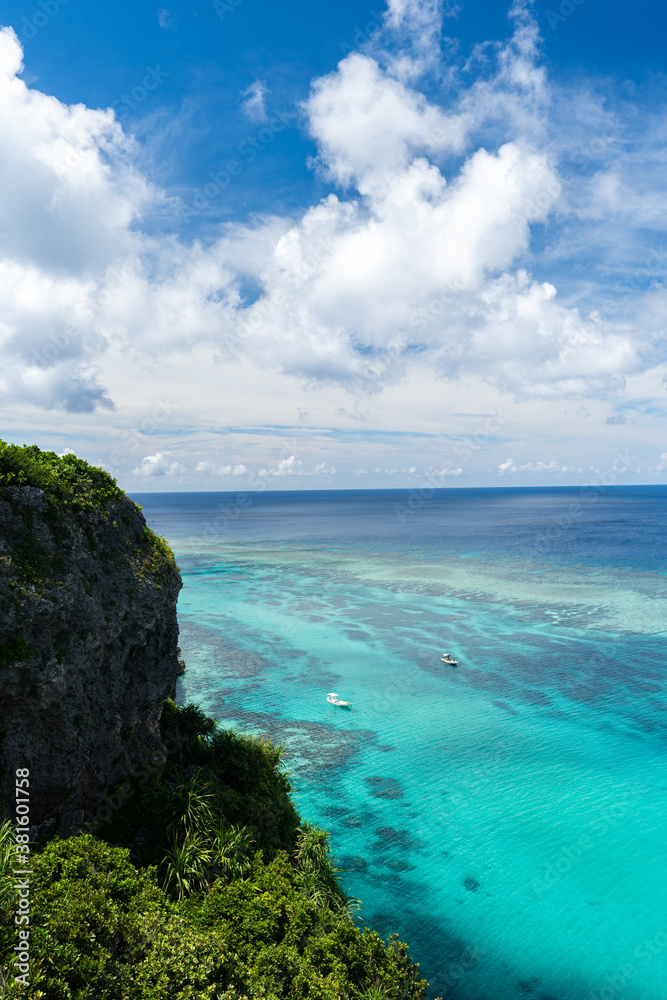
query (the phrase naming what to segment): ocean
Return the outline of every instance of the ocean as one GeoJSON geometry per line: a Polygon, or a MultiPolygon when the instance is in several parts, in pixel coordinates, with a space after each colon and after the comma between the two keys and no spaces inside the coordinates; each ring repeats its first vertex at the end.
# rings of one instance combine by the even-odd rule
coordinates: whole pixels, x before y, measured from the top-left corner
{"type": "Polygon", "coordinates": [[[223,723],[285,743],[298,811],[303,818],[329,830],[347,890],[361,900],[360,919],[382,935],[397,932],[431,984],[429,996],[460,1000],[667,1000],[667,719],[665,649],[667,626],[667,487],[566,488],[156,494],[134,495],[152,528],[169,539],[185,580],[178,607],[186,674],[179,681],[178,702],[195,701],[223,723]],[[326,703],[329,691],[353,703],[350,711],[326,703]],[[457,657],[457,668],[440,662],[444,651],[457,657]]]}

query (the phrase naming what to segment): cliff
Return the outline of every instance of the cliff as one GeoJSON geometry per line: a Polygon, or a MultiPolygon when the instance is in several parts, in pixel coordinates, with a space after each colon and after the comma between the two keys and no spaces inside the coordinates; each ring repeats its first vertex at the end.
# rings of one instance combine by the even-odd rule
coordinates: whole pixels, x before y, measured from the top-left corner
{"type": "Polygon", "coordinates": [[[0,443],[0,731],[2,804],[9,815],[13,813],[15,768],[30,769],[31,822],[46,831],[66,834],[92,818],[108,790],[150,754],[165,755],[158,727],[164,699],[173,693],[178,672],[176,603],[182,583],[169,546],[149,530],[139,508],[125,496],[108,474],[72,456],[41,452],[37,447],[20,448],[0,443]]]}

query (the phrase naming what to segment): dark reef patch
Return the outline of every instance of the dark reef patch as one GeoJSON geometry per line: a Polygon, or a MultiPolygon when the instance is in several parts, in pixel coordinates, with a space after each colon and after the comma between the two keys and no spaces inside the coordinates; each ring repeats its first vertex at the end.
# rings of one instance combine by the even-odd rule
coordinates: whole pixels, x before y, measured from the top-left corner
{"type": "Polygon", "coordinates": [[[396,779],[379,776],[371,776],[364,779],[365,783],[369,787],[370,793],[375,798],[392,800],[393,799],[399,799],[404,797],[404,792],[402,786],[396,779]]]}
{"type": "Polygon", "coordinates": [[[381,842],[378,846],[381,849],[390,847],[404,850],[408,850],[410,845],[410,836],[407,830],[397,830],[389,826],[384,826],[376,829],[375,832],[381,842]]]}
{"type": "Polygon", "coordinates": [[[532,994],[539,983],[539,978],[534,978],[530,980],[521,980],[516,985],[517,992],[521,995],[527,996],[532,994]]]}
{"type": "Polygon", "coordinates": [[[344,855],[338,859],[341,867],[344,871],[351,872],[367,872],[369,865],[365,858],[361,856],[356,856],[344,855]]]}
{"type": "Polygon", "coordinates": [[[331,816],[336,817],[343,816],[350,812],[349,808],[337,806],[328,806],[324,808],[324,813],[331,816]]]}
{"type": "MultiPolygon", "coordinates": [[[[239,704],[217,699],[211,702],[202,697],[203,707],[226,725],[235,725],[247,732],[266,735],[275,743],[284,743],[287,749],[286,760],[296,757],[300,759],[300,763],[289,763],[289,771],[309,774],[325,771],[333,772],[335,768],[349,768],[353,760],[362,749],[376,746],[377,736],[373,730],[339,729],[332,725],[280,717],[268,712],[246,710],[239,704]]],[[[189,689],[185,694],[190,697],[189,689]]]]}
{"type": "Polygon", "coordinates": [[[403,872],[415,870],[415,866],[402,859],[391,859],[386,863],[388,868],[396,872],[403,872]]]}
{"type": "Polygon", "coordinates": [[[477,892],[482,884],[478,880],[472,877],[465,877],[463,884],[466,890],[472,892],[477,892]]]}

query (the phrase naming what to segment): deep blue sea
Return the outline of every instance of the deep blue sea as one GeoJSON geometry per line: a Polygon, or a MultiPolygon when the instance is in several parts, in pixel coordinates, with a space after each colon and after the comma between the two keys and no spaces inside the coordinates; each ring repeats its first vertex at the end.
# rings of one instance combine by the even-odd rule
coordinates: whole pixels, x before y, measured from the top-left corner
{"type": "Polygon", "coordinates": [[[330,830],[347,889],[362,900],[361,919],[384,936],[396,930],[431,983],[430,995],[463,1000],[667,1000],[667,487],[438,490],[429,495],[399,491],[216,493],[134,495],[152,527],[172,543],[185,581],[179,604],[181,644],[188,671],[179,683],[179,701],[195,700],[223,722],[286,743],[297,805],[303,817],[330,830]],[[331,690],[353,703],[349,711],[326,704],[331,690]],[[446,667],[439,658],[447,650],[460,664],[446,667]]]}

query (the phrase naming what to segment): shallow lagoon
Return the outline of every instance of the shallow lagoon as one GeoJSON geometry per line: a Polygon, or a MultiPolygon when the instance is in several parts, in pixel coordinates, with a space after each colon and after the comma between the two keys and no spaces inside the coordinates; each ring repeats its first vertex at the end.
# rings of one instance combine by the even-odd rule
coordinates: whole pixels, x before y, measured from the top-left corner
{"type": "Polygon", "coordinates": [[[663,845],[667,808],[665,665],[667,586],[665,572],[667,489],[633,487],[584,494],[579,490],[443,490],[411,508],[406,491],[248,494],[183,494],[135,496],[154,528],[171,540],[186,583],[180,599],[181,644],[188,668],[178,697],[197,701],[224,722],[286,742],[297,802],[302,816],[328,828],[365,922],[383,934],[397,930],[432,983],[431,995],[467,1000],[507,1000],[525,995],[541,1000],[667,999],[667,853],[663,845]],[[353,702],[351,713],[326,704],[328,690],[353,702]],[[439,662],[445,649],[459,658],[458,669],[439,662]]]}

